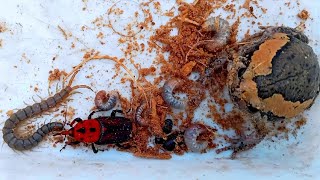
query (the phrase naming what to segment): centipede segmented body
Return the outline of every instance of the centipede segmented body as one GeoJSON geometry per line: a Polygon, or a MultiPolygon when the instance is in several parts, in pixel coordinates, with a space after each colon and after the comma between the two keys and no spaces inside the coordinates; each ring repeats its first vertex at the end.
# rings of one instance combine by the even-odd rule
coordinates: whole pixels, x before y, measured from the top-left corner
{"type": "Polygon", "coordinates": [[[178,109],[184,109],[186,105],[186,103],[185,102],[180,100],[173,96],[173,91],[176,87],[182,83],[183,82],[179,79],[171,79],[167,81],[166,81],[163,87],[163,89],[162,96],[165,102],[172,107],[178,109]]]}
{"type": "Polygon", "coordinates": [[[119,98],[119,93],[116,91],[110,91],[107,95],[106,91],[102,90],[96,94],[94,102],[95,102],[95,106],[99,109],[103,111],[107,111],[110,110],[115,107],[116,104],[119,98]]]}
{"type": "Polygon", "coordinates": [[[6,121],[2,130],[4,142],[8,144],[10,148],[21,151],[25,150],[29,150],[38,145],[43,139],[46,135],[53,131],[57,131],[62,130],[64,125],[62,123],[56,122],[47,123],[40,128],[29,137],[27,138],[20,138],[15,134],[14,130],[18,124],[22,121],[40,114],[56,106],[65,100],[70,94],[74,90],[80,88],[87,88],[93,91],[89,86],[83,85],[79,85],[72,87],[71,86],[76,74],[79,72],[77,70],[72,76],[70,80],[68,85],[59,92],[45,100],[41,101],[40,103],[36,103],[32,105],[19,110],[15,113],[10,116],[6,121]]]}

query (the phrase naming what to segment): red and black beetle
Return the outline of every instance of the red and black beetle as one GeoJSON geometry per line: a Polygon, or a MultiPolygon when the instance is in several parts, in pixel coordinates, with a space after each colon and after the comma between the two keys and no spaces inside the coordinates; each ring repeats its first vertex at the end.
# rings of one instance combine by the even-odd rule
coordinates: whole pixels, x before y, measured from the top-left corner
{"type": "MultiPolygon", "coordinates": [[[[93,114],[101,111],[94,111],[89,115],[87,120],[82,120],[81,118],[77,118],[72,121],[70,125],[73,128],[61,132],[54,135],[67,135],[73,137],[75,141],[67,144],[77,144],[82,142],[90,144],[91,142],[93,152],[96,153],[99,151],[94,146],[95,144],[99,145],[114,144],[121,146],[120,143],[126,142],[131,138],[132,128],[132,124],[131,120],[124,117],[120,117],[116,116],[116,112],[121,113],[123,112],[120,110],[112,110],[111,116],[105,117],[100,117],[92,119],[93,114]]],[[[66,144],[62,149],[66,148],[66,144]]]]}

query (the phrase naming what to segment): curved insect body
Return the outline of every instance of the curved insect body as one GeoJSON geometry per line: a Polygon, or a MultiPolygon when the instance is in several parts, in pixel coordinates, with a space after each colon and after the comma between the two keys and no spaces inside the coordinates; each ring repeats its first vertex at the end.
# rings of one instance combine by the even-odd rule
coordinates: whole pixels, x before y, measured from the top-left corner
{"type": "Polygon", "coordinates": [[[79,85],[71,87],[72,82],[77,72],[73,74],[68,85],[63,89],[59,92],[45,100],[39,103],[36,103],[23,109],[18,110],[18,111],[10,116],[6,121],[2,130],[3,136],[3,140],[13,149],[22,151],[23,150],[28,150],[36,146],[43,138],[46,135],[53,131],[63,130],[63,124],[58,122],[48,123],[44,125],[40,128],[28,138],[18,138],[14,132],[14,128],[22,121],[40,114],[50,109],[51,108],[56,106],[65,100],[70,94],[74,90],[80,88],[87,88],[91,90],[91,88],[85,85],[79,85]]]}
{"type": "Polygon", "coordinates": [[[110,91],[107,95],[106,91],[102,90],[96,94],[94,102],[95,102],[95,106],[99,109],[105,111],[111,110],[116,105],[118,98],[119,100],[119,95],[117,91],[110,91]]]}
{"type": "MultiPolygon", "coordinates": [[[[88,143],[92,145],[93,152],[96,153],[99,151],[95,148],[94,144],[100,145],[113,144],[117,144],[122,143],[127,141],[131,138],[132,128],[132,124],[131,120],[123,117],[116,116],[116,112],[123,112],[119,110],[113,110],[110,117],[99,117],[92,120],[92,115],[98,111],[93,111],[89,116],[87,120],[83,120],[79,118],[74,119],[70,125],[73,128],[61,132],[54,135],[67,135],[73,138],[75,141],[68,144],[88,143]]],[[[63,148],[65,148],[67,144],[63,148]]]]}
{"type": "Polygon", "coordinates": [[[3,133],[3,135],[4,141],[8,143],[9,147],[13,148],[14,149],[22,151],[22,150],[26,150],[30,149],[34,147],[40,143],[46,135],[53,131],[63,130],[63,124],[58,122],[53,122],[44,125],[40,128],[32,135],[28,138],[27,139],[23,139],[17,138],[15,134],[14,133],[13,129],[8,128],[4,127],[2,131],[3,133]]]}
{"type": "Polygon", "coordinates": [[[175,97],[173,95],[173,91],[176,87],[182,83],[182,81],[178,79],[172,79],[165,82],[163,88],[162,96],[165,102],[171,106],[172,107],[177,109],[181,109],[185,108],[186,104],[184,101],[179,100],[175,97]]]}
{"type": "Polygon", "coordinates": [[[135,118],[138,124],[142,126],[148,126],[149,122],[148,119],[144,118],[143,115],[146,110],[147,105],[146,103],[142,103],[141,105],[137,107],[135,115],[135,118]]]}
{"type": "Polygon", "coordinates": [[[210,32],[214,32],[215,34],[214,38],[211,43],[209,43],[206,45],[207,49],[212,50],[223,46],[226,45],[228,40],[230,36],[230,26],[228,22],[228,21],[218,17],[209,17],[206,22],[202,25],[202,29],[205,31],[210,32]]]}
{"type": "Polygon", "coordinates": [[[205,126],[200,124],[194,124],[187,128],[184,134],[184,140],[186,145],[190,151],[195,152],[203,152],[208,146],[208,142],[198,142],[197,139],[198,138],[200,134],[205,133],[207,130],[205,126]]]}
{"type": "Polygon", "coordinates": [[[231,145],[226,147],[221,148],[216,150],[217,155],[218,154],[224,151],[233,150],[233,152],[231,156],[231,159],[235,159],[237,154],[238,153],[244,151],[249,150],[256,146],[258,144],[264,139],[265,135],[258,135],[254,132],[247,136],[245,135],[243,135],[239,138],[235,138],[235,139],[227,137],[226,136],[227,141],[231,143],[231,145]]]}

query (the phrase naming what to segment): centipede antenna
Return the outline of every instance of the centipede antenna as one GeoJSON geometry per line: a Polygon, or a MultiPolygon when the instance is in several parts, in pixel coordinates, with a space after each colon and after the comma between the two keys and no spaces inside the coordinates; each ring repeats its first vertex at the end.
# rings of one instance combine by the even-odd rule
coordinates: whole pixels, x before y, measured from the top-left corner
{"type": "MultiPolygon", "coordinates": [[[[69,82],[68,85],[68,86],[72,87],[71,86],[75,77],[80,70],[79,69],[74,72],[75,73],[71,72],[72,73],[73,73],[71,77],[69,82]]],[[[68,77],[68,76],[69,75],[65,76],[68,77]]]]}
{"type": "Polygon", "coordinates": [[[83,88],[85,88],[91,90],[93,92],[95,91],[90,87],[86,85],[77,85],[73,87],[72,86],[72,91],[76,89],[83,88]]]}
{"type": "MultiPolygon", "coordinates": [[[[85,59],[70,72],[64,79],[64,82],[72,73],[76,73],[72,75],[74,76],[80,69],[80,68],[88,62],[92,60],[109,60],[113,61],[119,65],[123,68],[124,68],[127,73],[128,73],[132,80],[137,86],[139,90],[143,93],[145,99],[147,100],[147,96],[143,88],[140,86],[132,72],[119,60],[118,59],[117,57],[113,57],[108,55],[96,55],[93,57],[91,57],[87,59],[85,59]]],[[[70,87],[73,79],[72,76],[70,81],[69,82],[70,87]]],[[[149,105],[147,101],[147,105],[149,108],[149,105]]]]}
{"type": "Polygon", "coordinates": [[[63,78],[63,84],[64,84],[67,78],[71,76],[70,75],[75,73],[75,72],[80,70],[80,69],[86,62],[90,61],[90,59],[86,59],[83,61],[78,65],[68,74],[63,78]]]}

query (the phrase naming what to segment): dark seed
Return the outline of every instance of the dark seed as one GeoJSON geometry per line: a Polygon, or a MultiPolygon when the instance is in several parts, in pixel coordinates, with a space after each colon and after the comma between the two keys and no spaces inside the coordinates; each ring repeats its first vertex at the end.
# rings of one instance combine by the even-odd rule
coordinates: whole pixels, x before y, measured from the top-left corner
{"type": "Polygon", "coordinates": [[[169,151],[173,151],[176,145],[175,139],[170,139],[166,141],[165,141],[163,145],[163,148],[169,151]]]}
{"type": "Polygon", "coordinates": [[[165,122],[165,124],[163,128],[162,128],[164,133],[169,134],[172,130],[173,125],[173,121],[170,119],[166,119],[165,122]]]}
{"type": "Polygon", "coordinates": [[[163,144],[164,140],[163,138],[156,137],[155,139],[155,143],[158,144],[163,144]]]}

